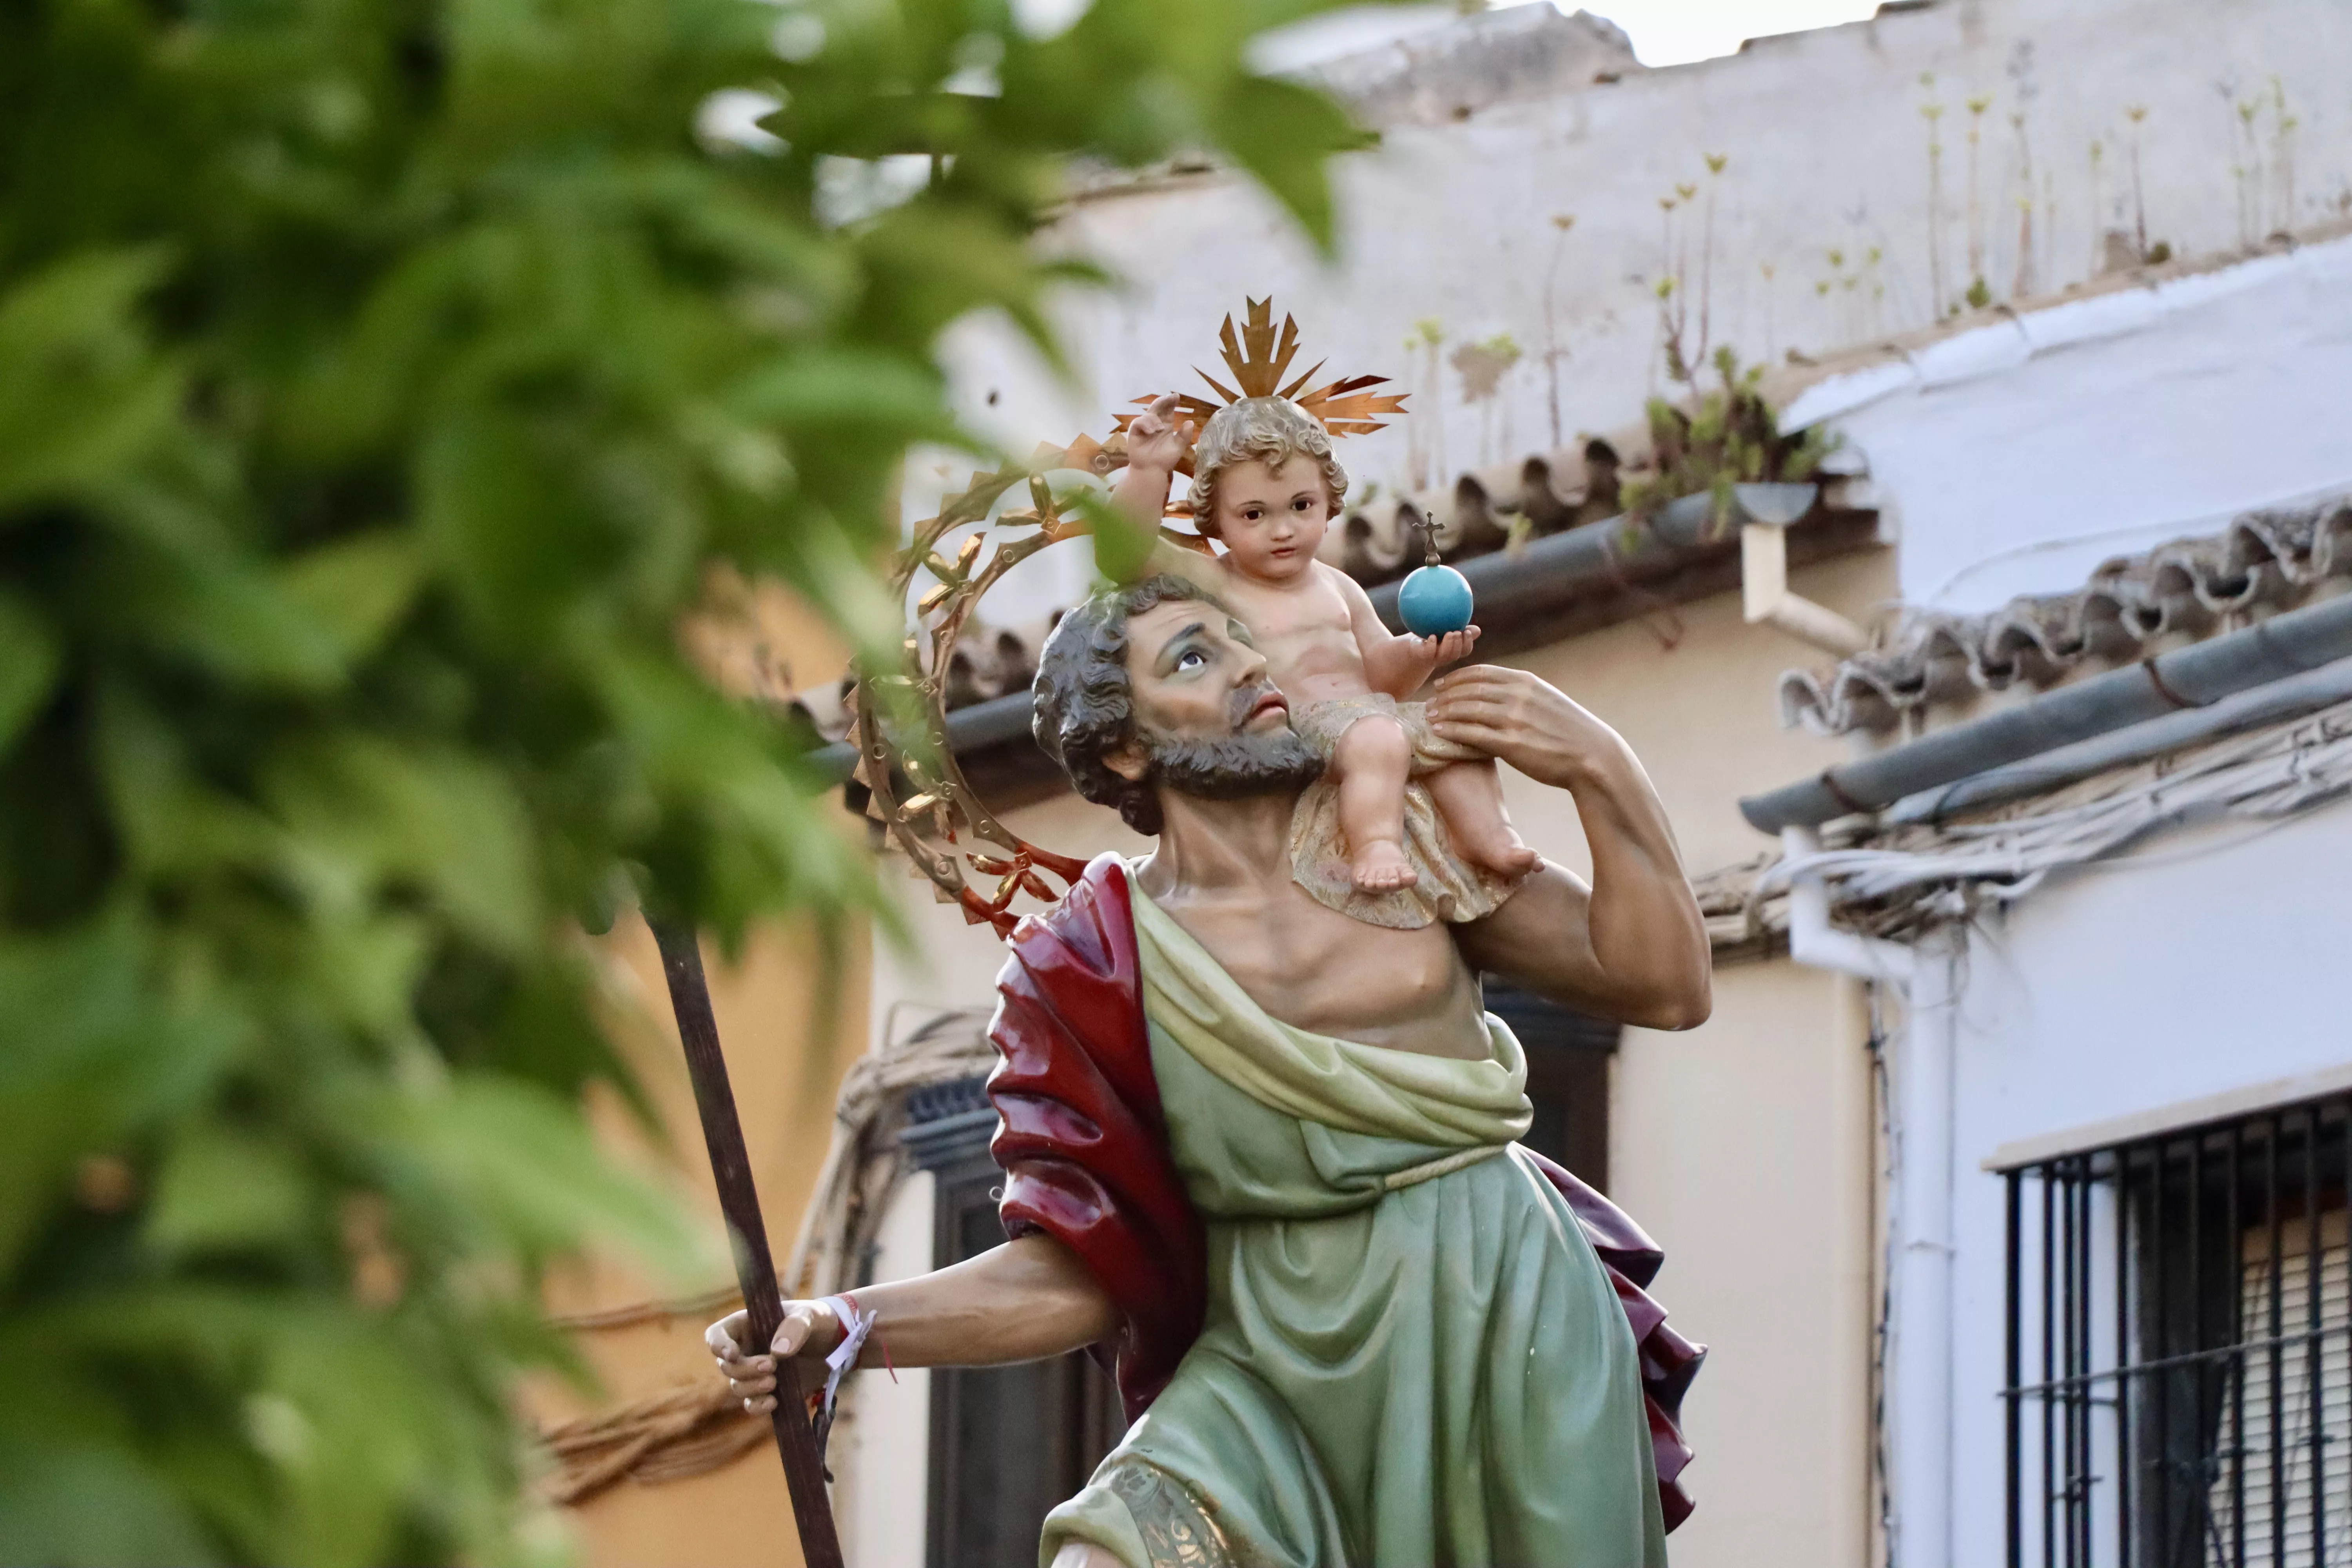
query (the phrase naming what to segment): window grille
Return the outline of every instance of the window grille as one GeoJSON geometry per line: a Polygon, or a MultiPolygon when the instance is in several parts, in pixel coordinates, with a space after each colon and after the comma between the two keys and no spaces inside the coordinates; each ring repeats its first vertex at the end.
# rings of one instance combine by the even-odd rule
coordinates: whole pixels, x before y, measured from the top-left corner
{"type": "Polygon", "coordinates": [[[1488,976],[1484,982],[1484,1006],[1507,1025],[1523,1047],[1528,1066],[1527,1089],[1534,1116],[1523,1143],[1560,1163],[1601,1192],[1609,1191],[1609,1136],[1611,1063],[1623,1032],[1620,1025],[1567,1009],[1488,976]]]}
{"type": "Polygon", "coordinates": [[[2007,1170],[2006,1409],[2008,1563],[2026,1568],[2326,1568],[2352,1562],[2352,1279],[2347,1279],[2346,1193],[2352,1184],[2352,1096],[2338,1095],[2049,1158],[2007,1170]]]}
{"type": "MultiPolygon", "coordinates": [[[[925,1506],[928,1568],[1034,1568],[1040,1528],[1048,1510],[1076,1490],[1125,1429],[1118,1394],[1109,1376],[1083,1352],[1009,1366],[935,1369],[930,1375],[929,1447],[925,1506]]],[[[936,1176],[933,1267],[943,1267],[975,1256],[1004,1241],[996,1206],[1004,1178],[987,1152],[998,1120],[978,1078],[920,1089],[909,1096],[903,1142],[917,1163],[936,1176]]]]}

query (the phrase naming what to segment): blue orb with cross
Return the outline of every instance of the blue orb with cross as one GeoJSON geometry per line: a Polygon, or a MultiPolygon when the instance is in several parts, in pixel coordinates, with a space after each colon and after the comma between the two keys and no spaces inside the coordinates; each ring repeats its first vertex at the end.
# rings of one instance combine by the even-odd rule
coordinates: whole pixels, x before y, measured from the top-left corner
{"type": "Polygon", "coordinates": [[[1437,637],[1463,630],[1470,625],[1473,613],[1473,591],[1463,574],[1448,565],[1424,565],[1406,576],[1399,590],[1398,612],[1408,631],[1417,637],[1437,637]]]}

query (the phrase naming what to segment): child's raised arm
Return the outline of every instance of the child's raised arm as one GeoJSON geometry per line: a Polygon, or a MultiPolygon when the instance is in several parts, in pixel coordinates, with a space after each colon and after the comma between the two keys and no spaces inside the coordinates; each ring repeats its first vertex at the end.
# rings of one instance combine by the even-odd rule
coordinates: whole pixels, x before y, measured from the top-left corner
{"type": "Polygon", "coordinates": [[[1318,562],[1318,569],[1329,573],[1349,607],[1351,629],[1363,659],[1367,682],[1371,689],[1402,700],[1420,688],[1438,668],[1469,656],[1481,630],[1475,625],[1441,637],[1418,637],[1391,633],[1381,620],[1363,587],[1345,573],[1318,562]]]}
{"type": "Polygon", "coordinates": [[[1175,422],[1176,395],[1161,395],[1129,424],[1127,433],[1128,463],[1113,490],[1114,500],[1139,521],[1156,530],[1161,522],[1174,474],[1192,443],[1195,431],[1192,421],[1175,422]]]}
{"type": "MultiPolygon", "coordinates": [[[[1129,462],[1113,490],[1113,501],[1158,535],[1176,468],[1192,446],[1195,427],[1190,419],[1178,423],[1173,419],[1178,399],[1171,393],[1157,399],[1129,426],[1129,462]]],[[[1187,549],[1160,535],[1155,539],[1144,570],[1146,575],[1168,574],[1185,577],[1214,594],[1223,591],[1223,568],[1213,551],[1187,549]]]]}

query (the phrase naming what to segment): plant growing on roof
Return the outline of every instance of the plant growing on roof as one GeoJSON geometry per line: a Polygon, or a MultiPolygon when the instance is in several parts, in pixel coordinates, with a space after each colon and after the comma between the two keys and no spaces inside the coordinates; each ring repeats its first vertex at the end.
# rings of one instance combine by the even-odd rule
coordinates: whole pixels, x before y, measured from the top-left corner
{"type": "MultiPolygon", "coordinates": [[[[1523,349],[1507,331],[1478,341],[1459,344],[1448,360],[1462,380],[1464,401],[1479,407],[1481,418],[1481,462],[1493,460],[1496,410],[1502,400],[1497,396],[1503,378],[1523,356],[1523,349]]],[[[1507,425],[1504,434],[1507,447],[1509,431],[1507,425]]]]}
{"type": "Polygon", "coordinates": [[[1696,358],[1705,359],[1711,338],[1712,268],[1717,211],[1720,179],[1728,163],[1728,153],[1704,154],[1707,174],[1701,252],[1700,322],[1697,342],[1693,352],[1696,358]]]}
{"type": "Polygon", "coordinates": [[[2032,103],[2039,97],[2033,44],[2022,39],[2014,47],[2005,69],[2011,81],[2017,109],[2008,117],[2016,137],[2019,179],[2017,204],[2020,216],[2016,275],[2011,289],[2012,299],[2027,299],[2039,288],[2033,218],[2036,192],[2035,168],[2031,141],[2029,117],[2032,103]]]}
{"type": "Polygon", "coordinates": [[[2107,148],[2105,137],[2093,139],[2088,147],[2090,231],[2089,269],[2092,276],[2097,276],[2106,266],[2110,244],[2105,207],[2105,170],[2107,148]]]}
{"type": "MultiPolygon", "coordinates": [[[[1945,105],[1932,99],[1917,106],[1927,132],[1927,233],[1930,296],[1933,313],[1940,318],[1948,309],[1944,266],[1943,208],[1940,123],[1945,105]]],[[[1932,72],[1923,72],[1918,79],[1920,87],[1932,91],[1936,79],[1932,72]]]]}
{"type": "Polygon", "coordinates": [[[1731,515],[1734,485],[1753,482],[1801,482],[1811,479],[1838,441],[1820,426],[1789,435],[1780,432],[1776,413],[1760,393],[1763,366],[1741,366],[1734,351],[1726,345],[1712,359],[1719,384],[1700,395],[1694,407],[1685,407],[1659,397],[1649,400],[1646,412],[1654,450],[1652,469],[1625,484],[1623,497],[1628,527],[1647,527],[1670,502],[1687,497],[1711,494],[1718,524],[1731,515]]]}
{"type": "Polygon", "coordinates": [[[1568,237],[1577,221],[1573,214],[1554,214],[1550,220],[1556,234],[1547,271],[1544,294],[1545,349],[1543,359],[1546,372],[1551,447],[1556,450],[1563,441],[1560,407],[1559,367],[1568,356],[1558,316],[1557,284],[1568,237]]]}
{"type": "Polygon", "coordinates": [[[2299,118],[2290,113],[2282,79],[2274,73],[2270,79],[2271,88],[2270,100],[2273,118],[2272,163],[2277,184],[2277,208],[2272,232],[2285,233],[2293,231],[2296,217],[2296,185],[2294,134],[2299,125],[2299,118]]]}
{"type": "Polygon", "coordinates": [[[1695,339],[1689,336],[1692,289],[1689,263],[1689,210],[1702,194],[1700,184],[1681,183],[1657,200],[1662,214],[1660,274],[1652,288],[1659,308],[1660,344],[1664,368],[1668,380],[1688,384],[1706,360],[1711,334],[1712,268],[1717,184],[1728,162],[1728,154],[1703,154],[1706,174],[1705,209],[1701,216],[1697,332],[1695,339]]]}
{"type": "Polygon", "coordinates": [[[1685,301],[1676,263],[1675,215],[1679,202],[1672,192],[1657,198],[1661,216],[1661,247],[1658,275],[1651,288],[1659,310],[1659,345],[1667,378],[1678,382],[1686,380],[1689,373],[1679,343],[1685,301]]]}
{"type": "Polygon", "coordinates": [[[1421,357],[1417,373],[1423,377],[1422,410],[1427,416],[1408,422],[1408,466],[1412,476],[1411,488],[1418,490],[1431,485],[1433,474],[1442,480],[1445,471],[1444,436],[1444,388],[1439,353],[1446,339],[1442,321],[1434,316],[1416,319],[1402,346],[1421,357]]]}
{"type": "Polygon", "coordinates": [[[1982,121],[1994,100],[1992,93],[1974,95],[1964,100],[1970,118],[1967,136],[1968,155],[1967,229],[1969,301],[1973,308],[1980,308],[1990,300],[1990,291],[1985,283],[1985,243],[1980,183],[1982,121]]]}
{"type": "Polygon", "coordinates": [[[2170,248],[2168,243],[2160,241],[2152,246],[2148,237],[2142,166],[2142,129],[2149,112],[2147,105],[2130,105],[2124,110],[2130,128],[2128,153],[2137,253],[2143,264],[2155,264],[2170,258],[2170,248]]]}

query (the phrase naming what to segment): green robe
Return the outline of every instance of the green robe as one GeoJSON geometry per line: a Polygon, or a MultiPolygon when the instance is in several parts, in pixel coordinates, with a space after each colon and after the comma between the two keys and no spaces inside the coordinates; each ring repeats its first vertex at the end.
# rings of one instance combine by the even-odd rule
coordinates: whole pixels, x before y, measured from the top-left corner
{"type": "Polygon", "coordinates": [[[1136,889],[1133,900],[1151,1054],[1175,1163],[1206,1229],[1207,1322],[1167,1387],[1078,1494],[1049,1515],[1040,1544],[1041,1565],[1075,1537],[1096,1542],[1129,1568],[1639,1568],[1664,1563],[1664,1536],[1634,1341],[1604,1269],[1562,1197],[1512,1142],[1529,1124],[1524,1053],[1500,1020],[1487,1018],[1492,1054],[1475,1062],[1362,1046],[1293,1029],[1266,1016],[1191,937],[1136,889]]]}

